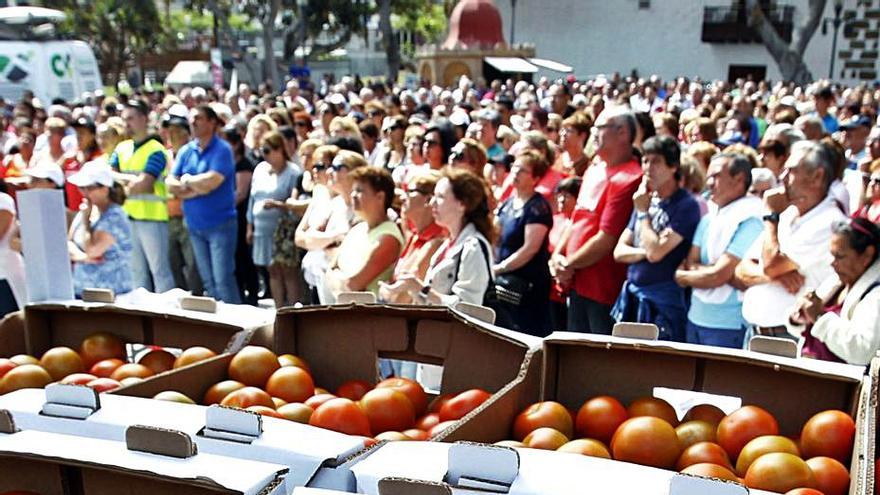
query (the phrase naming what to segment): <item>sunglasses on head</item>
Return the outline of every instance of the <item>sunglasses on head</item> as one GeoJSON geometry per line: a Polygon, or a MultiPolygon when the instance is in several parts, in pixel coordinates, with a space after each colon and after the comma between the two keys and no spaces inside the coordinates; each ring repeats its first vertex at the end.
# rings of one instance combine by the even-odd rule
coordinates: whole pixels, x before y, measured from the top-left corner
{"type": "Polygon", "coordinates": [[[343,170],[347,171],[351,169],[348,165],[341,163],[335,163],[331,165],[328,168],[335,172],[339,172],[343,170]]]}

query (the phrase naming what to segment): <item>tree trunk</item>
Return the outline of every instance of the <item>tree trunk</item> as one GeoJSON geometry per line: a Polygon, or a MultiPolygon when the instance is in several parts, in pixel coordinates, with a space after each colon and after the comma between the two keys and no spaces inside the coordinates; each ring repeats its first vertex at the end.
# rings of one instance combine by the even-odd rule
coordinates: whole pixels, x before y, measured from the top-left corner
{"type": "Polygon", "coordinates": [[[264,78],[272,82],[274,91],[279,89],[280,81],[277,62],[274,52],[273,43],[275,36],[275,23],[280,7],[280,0],[271,0],[266,17],[262,20],[263,27],[262,34],[264,50],[264,78]]]}
{"type": "Polygon", "coordinates": [[[400,70],[401,60],[399,41],[393,30],[391,22],[391,0],[379,0],[379,28],[382,33],[386,54],[388,69],[388,80],[392,82],[396,81],[400,70]]]}
{"type": "Polygon", "coordinates": [[[784,80],[794,82],[799,85],[805,85],[813,81],[812,74],[803,59],[803,55],[809,42],[818,26],[824,13],[827,0],[810,0],[807,13],[803,24],[794,29],[791,44],[786,43],[766,17],[758,0],[746,0],[748,24],[760,34],[763,43],[777,64],[784,80]]]}

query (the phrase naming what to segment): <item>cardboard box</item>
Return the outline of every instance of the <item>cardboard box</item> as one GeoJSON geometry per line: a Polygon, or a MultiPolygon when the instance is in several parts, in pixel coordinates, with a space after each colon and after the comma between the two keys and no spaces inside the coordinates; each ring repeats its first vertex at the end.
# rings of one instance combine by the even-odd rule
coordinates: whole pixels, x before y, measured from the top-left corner
{"type": "Polygon", "coordinates": [[[725,495],[766,494],[767,492],[748,490],[737,484],[683,475],[669,471],[581,455],[531,449],[513,449],[483,445],[430,442],[389,442],[353,468],[358,485],[358,493],[374,495],[410,495],[504,493],[509,495],[578,494],[612,495],[625,494],[652,495],[725,495]]]}
{"type": "MultiPolygon", "coordinates": [[[[865,433],[869,404],[876,404],[877,390],[866,385],[876,380],[876,371],[866,378],[864,368],[814,360],[781,357],[741,350],[573,333],[557,332],[545,339],[542,377],[540,387],[527,383],[519,384],[508,391],[513,398],[501,408],[498,404],[486,404],[466,417],[458,429],[448,433],[446,440],[466,440],[490,443],[511,438],[511,426],[516,415],[530,404],[543,400],[555,400],[576,412],[586,399],[600,395],[611,395],[626,405],[640,397],[654,396],[657,386],[678,391],[698,392],[741,399],[743,405],[759,405],[777,417],[782,435],[797,436],[806,420],[819,411],[829,409],[840,409],[850,413],[857,422],[857,435],[850,469],[853,480],[850,494],[865,494],[867,485],[865,461],[873,450],[874,438],[865,433]]],[[[679,402],[679,417],[683,415],[688,405],[679,402]]]]}
{"type": "MultiPolygon", "coordinates": [[[[281,419],[263,417],[254,413],[215,406],[211,407],[104,394],[98,395],[86,387],[52,385],[46,389],[24,389],[0,396],[0,412],[7,411],[19,429],[57,434],[74,434],[83,438],[121,442],[126,441],[126,432],[132,425],[144,425],[165,430],[179,431],[190,437],[200,453],[282,465],[291,470],[284,480],[287,494],[295,487],[308,484],[318,478],[318,472],[329,467],[348,466],[364,453],[362,439],[281,419]]],[[[322,473],[321,478],[340,485],[354,484],[347,471],[340,469],[330,473],[322,473]]],[[[2,414],[0,414],[0,430],[2,430],[2,414]]]]}
{"type": "Polygon", "coordinates": [[[191,494],[199,495],[236,493],[250,495],[282,495],[287,467],[271,463],[250,461],[212,454],[196,453],[184,459],[136,450],[136,443],[80,437],[75,435],[29,430],[21,430],[13,433],[0,433],[0,491],[17,490],[29,490],[45,495],[66,495],[72,493],[91,495],[122,493],[137,495],[191,494]]]}
{"type": "MultiPolygon", "coordinates": [[[[353,305],[283,309],[277,314],[273,350],[278,354],[295,354],[308,362],[316,385],[332,391],[346,381],[358,379],[373,383],[379,382],[378,361],[381,357],[443,365],[440,393],[460,392],[472,388],[481,388],[494,393],[502,390],[521,377],[524,363],[530,363],[533,373],[528,378],[537,384],[539,370],[534,363],[540,363],[540,339],[485,324],[443,307],[401,307],[353,305]]],[[[211,385],[228,378],[226,372],[233,355],[223,355],[112,392],[142,397],[152,397],[161,391],[176,390],[199,402],[211,385]]]]}
{"type": "Polygon", "coordinates": [[[0,349],[0,355],[7,356],[19,353],[27,353],[39,358],[45,351],[55,346],[67,346],[77,350],[85,337],[97,331],[106,331],[116,334],[126,342],[183,349],[197,345],[209,348],[219,353],[229,350],[235,351],[251,341],[267,343],[271,341],[273,315],[271,311],[246,306],[232,305],[219,305],[218,313],[204,313],[158,306],[154,310],[147,307],[121,303],[110,304],[85,302],[77,301],[50,302],[29,305],[24,309],[25,323],[25,349],[0,349]]]}

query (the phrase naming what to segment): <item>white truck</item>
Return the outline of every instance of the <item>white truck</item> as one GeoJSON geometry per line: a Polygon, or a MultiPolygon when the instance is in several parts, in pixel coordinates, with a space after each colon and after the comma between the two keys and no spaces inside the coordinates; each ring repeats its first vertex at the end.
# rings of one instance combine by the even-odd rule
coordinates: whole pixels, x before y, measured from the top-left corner
{"type": "Polygon", "coordinates": [[[58,21],[58,15],[64,16],[63,12],[33,7],[0,7],[0,96],[10,102],[18,101],[25,90],[31,90],[37,98],[46,103],[56,98],[72,101],[80,97],[85,92],[92,92],[103,88],[99,68],[94,54],[90,46],[84,42],[73,40],[43,39],[39,34],[32,36],[28,33],[37,32],[58,21]]]}

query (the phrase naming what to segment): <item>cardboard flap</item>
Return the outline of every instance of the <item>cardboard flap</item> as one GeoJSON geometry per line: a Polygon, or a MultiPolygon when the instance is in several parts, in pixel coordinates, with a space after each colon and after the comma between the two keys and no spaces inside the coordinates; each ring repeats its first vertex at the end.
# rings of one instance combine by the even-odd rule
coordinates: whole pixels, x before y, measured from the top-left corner
{"type": "Polygon", "coordinates": [[[217,405],[212,405],[206,411],[206,426],[203,433],[205,437],[249,443],[262,435],[262,416],[252,411],[245,410],[217,405]]]}
{"type": "Polygon", "coordinates": [[[84,302],[105,303],[111,304],[115,302],[115,295],[114,291],[110,289],[94,288],[84,288],[82,294],[82,299],[84,302]]]}
{"type": "Polygon", "coordinates": [[[707,494],[718,495],[749,495],[749,490],[741,484],[734,482],[684,474],[677,474],[670,480],[669,495],[703,495],[707,494]]]}
{"type": "Polygon", "coordinates": [[[210,297],[190,296],[185,296],[180,299],[180,305],[182,309],[210,313],[217,313],[217,301],[210,297]]]}
{"type": "Polygon", "coordinates": [[[614,325],[612,332],[612,336],[617,337],[654,341],[658,340],[659,334],[659,329],[656,325],[648,323],[620,322],[614,325]]]}
{"type": "Polygon", "coordinates": [[[466,442],[461,442],[450,446],[448,453],[448,468],[444,481],[455,487],[465,489],[474,489],[496,493],[508,493],[519,472],[519,453],[511,448],[492,445],[466,442]]]}
{"type": "Polygon", "coordinates": [[[440,482],[434,482],[395,477],[388,477],[380,480],[378,486],[379,495],[452,495],[452,489],[448,484],[440,482]]]}
{"type": "Polygon", "coordinates": [[[98,392],[91,388],[80,385],[67,385],[52,383],[45,388],[46,401],[42,408],[42,414],[49,416],[77,419],[85,419],[101,408],[98,392]]]}
{"type": "Polygon", "coordinates": [[[10,411],[3,408],[0,412],[0,433],[11,434],[17,432],[18,430],[15,425],[14,419],[10,411]]]}
{"type": "Polygon", "coordinates": [[[469,303],[461,301],[455,305],[454,310],[458,311],[464,314],[486,323],[490,324],[494,324],[496,319],[496,312],[492,309],[488,307],[469,303]]]}
{"type": "Polygon", "coordinates": [[[797,358],[799,353],[797,343],[792,340],[778,337],[760,336],[753,336],[749,342],[749,350],[755,352],[784,357],[793,358],[797,358]]]}
{"type": "Polygon", "coordinates": [[[342,292],[337,297],[337,304],[341,305],[348,304],[374,304],[378,301],[376,295],[370,292],[342,292]]]}
{"type": "Polygon", "coordinates": [[[185,433],[179,431],[148,426],[136,425],[127,427],[125,437],[128,450],[148,453],[177,458],[188,458],[197,455],[197,449],[190,436],[185,433]]]}

